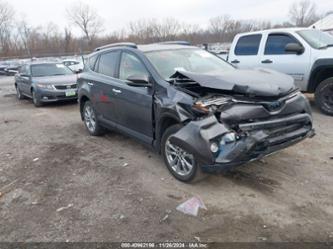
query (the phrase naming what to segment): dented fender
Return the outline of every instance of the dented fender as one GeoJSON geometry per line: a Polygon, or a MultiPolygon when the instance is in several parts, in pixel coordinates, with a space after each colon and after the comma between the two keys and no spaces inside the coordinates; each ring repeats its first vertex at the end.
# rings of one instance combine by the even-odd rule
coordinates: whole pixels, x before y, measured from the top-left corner
{"type": "Polygon", "coordinates": [[[225,134],[229,132],[228,128],[222,124],[218,122],[217,118],[213,115],[209,116],[209,117],[199,120],[192,121],[188,123],[181,129],[176,133],[170,137],[170,142],[174,144],[183,148],[190,153],[195,155],[199,161],[206,162],[214,162],[214,156],[210,149],[210,143],[225,134]]]}

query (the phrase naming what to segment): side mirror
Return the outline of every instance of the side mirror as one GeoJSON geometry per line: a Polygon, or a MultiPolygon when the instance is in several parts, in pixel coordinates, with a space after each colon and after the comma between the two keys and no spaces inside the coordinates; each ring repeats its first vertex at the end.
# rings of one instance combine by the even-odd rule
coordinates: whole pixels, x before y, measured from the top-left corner
{"type": "Polygon", "coordinates": [[[298,55],[302,54],[304,51],[304,47],[298,43],[288,43],[285,47],[285,52],[292,53],[294,53],[298,55]]]}
{"type": "Polygon", "coordinates": [[[144,87],[148,87],[151,86],[150,79],[149,81],[149,76],[145,75],[132,75],[127,78],[128,83],[126,83],[130,86],[144,87]]]}
{"type": "Polygon", "coordinates": [[[83,72],[83,70],[82,69],[79,69],[74,71],[76,74],[79,74],[83,72]]]}

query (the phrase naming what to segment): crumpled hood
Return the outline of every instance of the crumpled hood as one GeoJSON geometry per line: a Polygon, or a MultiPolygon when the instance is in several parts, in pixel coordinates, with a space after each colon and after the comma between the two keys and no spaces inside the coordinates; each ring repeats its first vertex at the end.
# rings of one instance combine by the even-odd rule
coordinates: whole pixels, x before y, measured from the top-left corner
{"type": "Polygon", "coordinates": [[[55,76],[37,77],[33,77],[32,80],[35,83],[53,84],[75,84],[77,80],[77,76],[76,74],[73,74],[69,75],[59,75],[55,76]]]}
{"type": "Polygon", "coordinates": [[[181,71],[177,71],[171,78],[188,78],[198,83],[200,86],[213,89],[217,89],[236,92],[237,93],[254,96],[275,97],[286,95],[291,91],[296,89],[293,78],[287,75],[271,70],[258,68],[254,70],[232,70],[221,73],[215,73],[203,74],[181,71]]]}

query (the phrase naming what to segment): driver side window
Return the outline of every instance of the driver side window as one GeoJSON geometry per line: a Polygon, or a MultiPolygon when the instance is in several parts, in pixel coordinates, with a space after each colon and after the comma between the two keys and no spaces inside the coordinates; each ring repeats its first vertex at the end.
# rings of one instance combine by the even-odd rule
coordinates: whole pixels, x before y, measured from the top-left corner
{"type": "Polygon", "coordinates": [[[138,75],[143,76],[141,75],[149,76],[148,72],[142,62],[134,55],[129,53],[123,52],[121,58],[119,73],[119,79],[123,80],[127,80],[130,76],[138,75]]]}

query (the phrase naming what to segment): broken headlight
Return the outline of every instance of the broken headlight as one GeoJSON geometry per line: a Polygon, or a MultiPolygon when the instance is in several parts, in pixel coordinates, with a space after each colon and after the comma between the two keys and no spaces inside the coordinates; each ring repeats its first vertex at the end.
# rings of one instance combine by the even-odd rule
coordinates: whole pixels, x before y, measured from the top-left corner
{"type": "Polygon", "coordinates": [[[199,111],[201,113],[205,113],[207,114],[215,110],[221,106],[229,103],[232,102],[232,99],[228,97],[213,97],[213,98],[198,100],[200,101],[195,102],[193,106],[192,107],[195,111],[199,111]]]}

